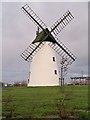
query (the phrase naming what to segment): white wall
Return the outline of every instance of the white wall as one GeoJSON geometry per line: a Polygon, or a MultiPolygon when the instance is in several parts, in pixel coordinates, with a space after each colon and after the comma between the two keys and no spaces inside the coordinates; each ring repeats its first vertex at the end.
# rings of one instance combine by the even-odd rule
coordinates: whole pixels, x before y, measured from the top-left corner
{"type": "Polygon", "coordinates": [[[47,44],[50,42],[46,42],[44,46],[40,49],[34,57],[31,64],[30,71],[31,72],[30,77],[30,81],[28,85],[29,86],[52,86],[59,85],[59,75],[57,63],[57,59],[54,63],[53,58],[54,56],[55,58],[56,59],[54,50],[47,44]],[[57,74],[55,74],[54,70],[57,70],[57,74]]]}

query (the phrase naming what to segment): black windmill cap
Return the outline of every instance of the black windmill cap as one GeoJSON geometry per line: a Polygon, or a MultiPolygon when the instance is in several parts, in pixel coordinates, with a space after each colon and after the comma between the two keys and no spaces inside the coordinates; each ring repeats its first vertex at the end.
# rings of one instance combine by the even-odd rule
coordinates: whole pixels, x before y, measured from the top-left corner
{"type": "Polygon", "coordinates": [[[36,42],[42,42],[42,41],[44,42],[44,41],[52,42],[52,43],[56,43],[56,41],[52,34],[50,33],[50,31],[48,30],[48,28],[45,29],[39,33],[37,34],[37,36],[36,36],[35,40],[32,42],[32,44],[36,43],[36,42]],[[46,35],[49,34],[49,36],[46,35]],[[47,36],[47,37],[46,36],[47,36]],[[46,37],[46,38],[45,38],[46,37]]]}

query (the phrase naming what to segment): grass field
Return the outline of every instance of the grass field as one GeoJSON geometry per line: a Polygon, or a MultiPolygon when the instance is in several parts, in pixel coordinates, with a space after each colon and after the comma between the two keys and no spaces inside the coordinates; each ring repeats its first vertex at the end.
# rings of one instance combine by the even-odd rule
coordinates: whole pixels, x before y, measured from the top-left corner
{"type": "Polygon", "coordinates": [[[66,112],[71,115],[76,116],[83,120],[89,120],[87,109],[88,107],[88,86],[66,86],[62,87],[19,87],[3,88],[3,92],[2,96],[3,100],[2,104],[3,108],[2,113],[3,113],[3,117],[9,116],[14,117],[32,118],[55,118],[55,117],[59,118],[61,113],[62,111],[62,113],[66,112]]]}

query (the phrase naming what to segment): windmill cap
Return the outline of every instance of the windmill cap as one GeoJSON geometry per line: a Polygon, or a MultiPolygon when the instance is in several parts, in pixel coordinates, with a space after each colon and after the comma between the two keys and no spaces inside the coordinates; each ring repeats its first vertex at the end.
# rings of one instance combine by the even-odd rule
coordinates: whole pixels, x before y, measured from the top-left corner
{"type": "Polygon", "coordinates": [[[45,29],[39,33],[37,35],[35,39],[32,43],[33,44],[37,42],[41,42],[48,41],[54,43],[56,43],[56,40],[55,39],[48,29],[47,27],[46,29],[45,29]],[[46,36],[49,34],[50,34],[50,36],[46,36]]]}

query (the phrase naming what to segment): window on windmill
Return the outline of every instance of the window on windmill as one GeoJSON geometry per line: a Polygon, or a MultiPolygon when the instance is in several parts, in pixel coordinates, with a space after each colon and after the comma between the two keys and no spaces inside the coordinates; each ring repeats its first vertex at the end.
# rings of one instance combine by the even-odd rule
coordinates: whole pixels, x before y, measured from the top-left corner
{"type": "Polygon", "coordinates": [[[54,70],[54,73],[57,74],[57,70],[54,70]]]}
{"type": "Polygon", "coordinates": [[[55,57],[53,57],[53,61],[55,62],[55,57]]]}
{"type": "Polygon", "coordinates": [[[29,80],[28,78],[28,82],[29,84],[29,80]]]}

